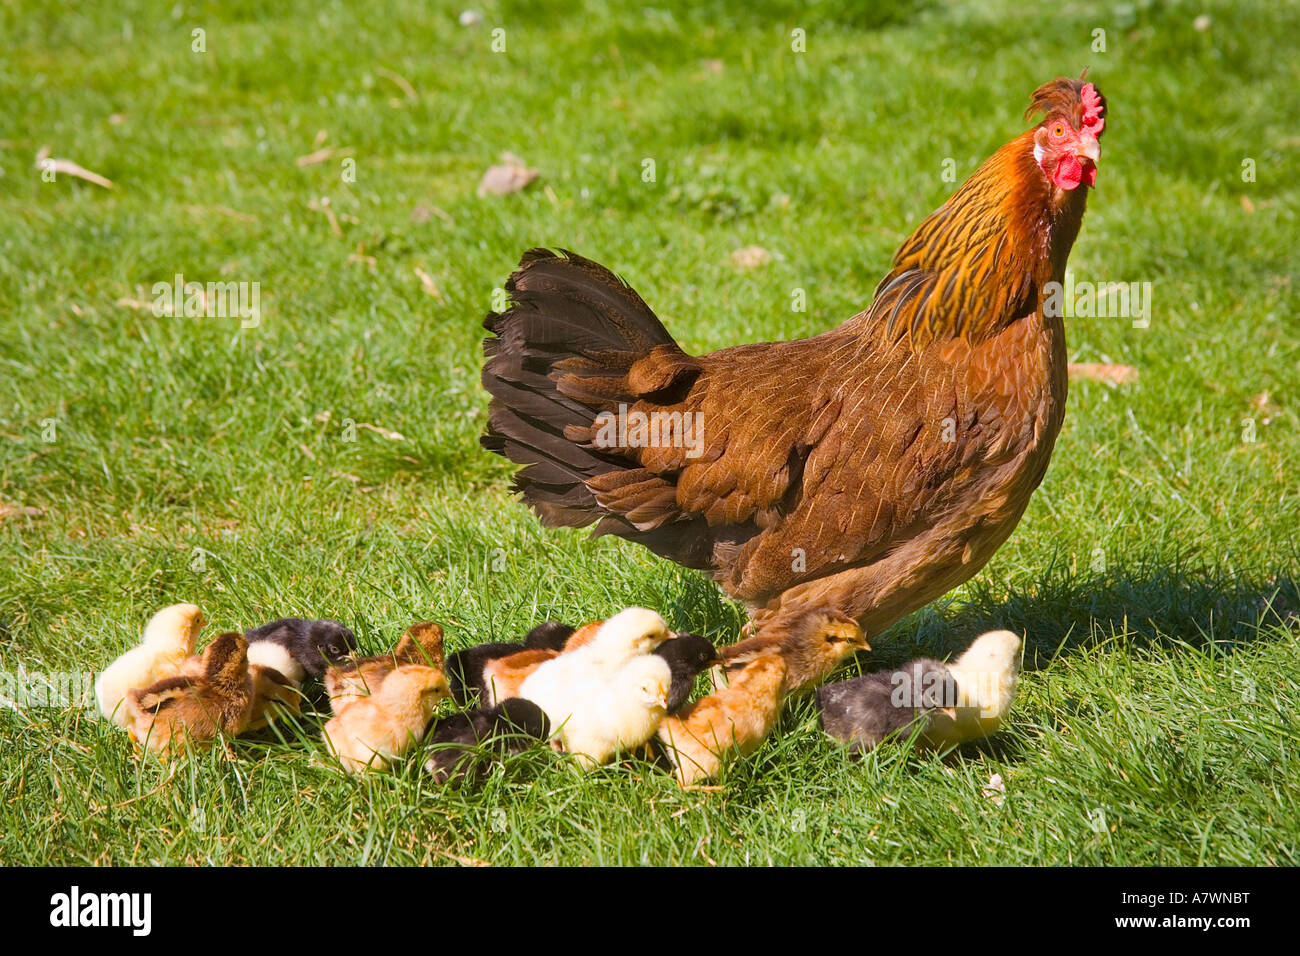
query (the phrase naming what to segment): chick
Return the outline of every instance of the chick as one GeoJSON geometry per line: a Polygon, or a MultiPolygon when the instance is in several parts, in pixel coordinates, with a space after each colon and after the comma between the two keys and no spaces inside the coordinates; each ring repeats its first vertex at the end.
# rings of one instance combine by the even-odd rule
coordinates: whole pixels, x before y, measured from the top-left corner
{"type": "Polygon", "coordinates": [[[559,652],[547,649],[529,649],[488,661],[483,667],[480,699],[488,707],[494,706],[507,699],[519,696],[519,689],[527,678],[544,663],[559,656],[559,652]]]}
{"type": "Polygon", "coordinates": [[[446,672],[450,680],[453,697],[460,704],[467,704],[476,697],[486,701],[484,674],[484,669],[492,661],[526,650],[561,650],[574,631],[570,626],[548,621],[533,628],[522,642],[494,642],[481,644],[453,654],[447,660],[446,672]]]}
{"type": "Polygon", "coordinates": [[[660,645],[653,653],[663,658],[669,665],[672,676],[672,682],[667,704],[668,714],[676,713],[686,702],[693,690],[696,676],[721,660],[717,650],[709,640],[701,636],[690,634],[684,634],[671,639],[660,645]]]}
{"type": "Polygon", "coordinates": [[[786,658],[775,649],[756,655],[732,674],[729,685],[689,705],[677,715],[666,717],[657,730],[657,737],[665,754],[673,766],[677,780],[684,787],[717,777],[726,756],[733,751],[744,757],[754,752],[769,734],[779,718],[787,689],[786,683],[788,671],[786,658]]]}
{"type": "Polygon", "coordinates": [[[253,701],[247,731],[259,730],[290,715],[300,715],[302,699],[298,684],[287,677],[277,668],[262,666],[251,663],[252,649],[258,645],[250,645],[249,655],[250,659],[249,671],[253,682],[253,701]]]}
{"type": "Polygon", "coordinates": [[[761,653],[776,651],[783,656],[787,664],[786,693],[790,695],[803,694],[822,682],[838,666],[859,651],[870,650],[870,646],[857,622],[837,611],[825,609],[805,611],[795,618],[775,622],[758,635],[719,649],[728,677],[735,667],[744,665],[761,653]]]}
{"type": "Polygon", "coordinates": [[[547,621],[532,628],[524,638],[523,645],[525,649],[544,649],[561,650],[566,646],[566,642],[574,635],[575,631],[573,627],[554,621],[547,621]]]}
{"type": "Polygon", "coordinates": [[[897,669],[876,671],[851,680],[820,686],[816,692],[823,730],[829,735],[847,743],[854,754],[871,750],[892,735],[896,740],[906,740],[914,730],[920,729],[919,745],[925,747],[925,730],[933,713],[945,707],[954,707],[957,697],[956,683],[946,665],[936,660],[924,658],[911,661],[897,669]]]}
{"type": "MultiPolygon", "coordinates": [[[[634,607],[620,612],[603,623],[594,633],[589,642],[541,664],[520,685],[517,695],[533,701],[545,712],[553,727],[559,727],[572,712],[583,696],[604,684],[625,664],[635,657],[648,654],[670,637],[662,617],[653,611],[634,607]]],[[[667,671],[667,663],[656,657],[667,671]]]]}
{"type": "Polygon", "coordinates": [[[547,713],[548,718],[557,729],[557,738],[565,751],[573,754],[579,765],[587,770],[604,763],[620,753],[641,747],[652,737],[666,714],[672,676],[668,662],[653,653],[633,657],[606,680],[588,679],[582,692],[573,699],[569,712],[558,718],[547,713]]]}
{"type": "Polygon", "coordinates": [[[570,629],[570,635],[559,648],[534,647],[489,661],[483,668],[480,698],[490,707],[508,698],[517,697],[520,686],[541,664],[558,656],[589,644],[594,638],[603,622],[596,621],[588,624],[576,630],[570,629]]]}
{"type": "Polygon", "coordinates": [[[386,768],[391,762],[401,759],[423,736],[440,700],[451,696],[446,678],[441,670],[421,664],[401,664],[391,671],[371,695],[352,701],[325,725],[324,734],[327,745],[346,769],[352,772],[386,768]]]}
{"type": "Polygon", "coordinates": [[[946,667],[957,685],[956,706],[931,716],[925,735],[932,746],[942,748],[989,736],[999,729],[1014,700],[1020,660],[1021,641],[1018,635],[1006,630],[987,632],[975,640],[965,653],[946,667]]]}
{"type": "Polygon", "coordinates": [[[338,621],[285,618],[273,621],[245,632],[245,638],[250,643],[249,658],[251,664],[275,669],[295,684],[301,685],[307,677],[320,678],[329,664],[340,662],[356,648],[357,640],[352,631],[338,621]]]}
{"type": "Polygon", "coordinates": [[[493,661],[525,650],[523,642],[488,642],[454,653],[447,658],[447,672],[453,697],[458,704],[467,705],[476,699],[485,700],[483,674],[486,666],[493,661]]]}
{"type": "Polygon", "coordinates": [[[545,715],[533,702],[519,698],[510,698],[495,707],[453,715],[439,720],[430,731],[434,748],[424,767],[441,785],[462,775],[473,781],[482,776],[482,745],[486,743],[491,754],[502,755],[522,752],[550,735],[550,725],[545,715]]]}
{"type": "Polygon", "coordinates": [[[213,641],[202,654],[203,672],[198,677],[179,676],[163,679],[147,688],[130,691],[123,705],[130,719],[129,728],[132,738],[160,756],[206,746],[220,733],[233,737],[248,729],[254,701],[254,683],[249,671],[246,640],[238,633],[224,633],[213,641]]]}
{"type": "Polygon", "coordinates": [[[199,607],[192,604],[176,604],[157,612],[144,627],[141,644],[122,654],[99,675],[94,688],[100,712],[125,729],[132,723],[122,703],[131,690],[148,687],[158,681],[178,674],[185,659],[192,655],[196,638],[206,621],[199,607]]]}
{"type": "Polygon", "coordinates": [[[879,671],[817,690],[823,729],[830,735],[849,744],[856,754],[873,748],[891,735],[903,738],[918,730],[917,747],[943,749],[995,733],[1013,701],[1019,660],[1020,638],[1007,630],[981,635],[957,661],[947,665],[933,659],[917,659],[894,671],[879,671]]]}
{"type": "Polygon", "coordinates": [[[349,704],[375,692],[394,669],[404,664],[424,664],[442,670],[444,663],[444,636],[441,626],[431,622],[420,622],[408,628],[392,652],[329,666],[324,673],[324,683],[329,697],[332,711],[337,715],[349,704]]]}
{"type": "Polygon", "coordinates": [[[590,643],[603,625],[605,621],[597,620],[583,625],[575,630],[571,634],[559,649],[565,651],[570,651],[590,643]]]}

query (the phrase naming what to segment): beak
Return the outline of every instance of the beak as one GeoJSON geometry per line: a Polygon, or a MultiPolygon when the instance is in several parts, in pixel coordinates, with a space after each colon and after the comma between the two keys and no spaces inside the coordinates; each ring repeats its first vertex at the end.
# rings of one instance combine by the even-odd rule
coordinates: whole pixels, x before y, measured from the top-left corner
{"type": "Polygon", "coordinates": [[[1076,155],[1081,159],[1085,158],[1091,161],[1094,166],[1099,162],[1100,156],[1100,148],[1098,140],[1094,137],[1090,136],[1085,136],[1080,138],[1079,145],[1076,151],[1076,155]]]}

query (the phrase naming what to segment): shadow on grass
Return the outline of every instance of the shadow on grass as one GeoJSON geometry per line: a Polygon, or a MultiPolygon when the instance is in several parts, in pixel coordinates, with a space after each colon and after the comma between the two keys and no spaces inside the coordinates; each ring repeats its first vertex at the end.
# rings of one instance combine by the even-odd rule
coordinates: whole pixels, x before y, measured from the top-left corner
{"type": "Polygon", "coordinates": [[[915,640],[933,651],[960,652],[979,634],[1002,627],[1026,635],[1025,669],[1042,668],[1061,655],[1110,644],[1131,649],[1190,647],[1217,653],[1229,653],[1238,647],[1280,638],[1288,631],[1300,628],[1300,593],[1292,571],[1280,571],[1248,578],[1217,568],[1189,569],[1175,565],[1116,570],[1100,574],[1071,574],[1048,568],[1039,587],[999,597],[977,582],[970,600],[944,608],[936,605],[895,627],[915,626],[915,640]]]}
{"type": "MultiPolygon", "coordinates": [[[[873,651],[857,664],[865,671],[896,665],[919,656],[948,657],[962,652],[980,633],[1003,628],[1026,635],[1025,669],[1042,668],[1059,655],[1111,644],[1131,649],[1189,647],[1227,653],[1240,646],[1282,638],[1286,631],[1300,629],[1300,590],[1292,570],[1244,577],[1221,568],[1188,568],[1177,562],[1144,568],[1117,568],[1105,573],[1077,573],[1050,563],[1034,589],[998,594],[979,576],[971,583],[969,596],[961,600],[940,600],[902,620],[872,640],[873,651]]],[[[703,575],[679,570],[668,588],[667,614],[673,626],[709,636],[719,645],[735,641],[745,615],[703,575]]],[[[831,679],[843,679],[856,669],[852,667],[831,679]]]]}

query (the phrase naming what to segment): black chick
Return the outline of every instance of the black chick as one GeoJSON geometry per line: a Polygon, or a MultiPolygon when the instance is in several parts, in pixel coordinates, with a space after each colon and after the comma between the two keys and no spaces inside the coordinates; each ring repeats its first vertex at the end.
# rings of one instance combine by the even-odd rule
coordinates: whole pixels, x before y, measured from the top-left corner
{"type": "Polygon", "coordinates": [[[692,634],[683,634],[664,642],[652,652],[664,659],[669,665],[672,677],[666,712],[672,714],[685,705],[694,687],[696,676],[707,668],[721,661],[715,646],[706,638],[692,634]]]}
{"type": "Polygon", "coordinates": [[[568,639],[576,630],[572,627],[555,621],[547,621],[532,628],[525,637],[523,643],[523,649],[546,649],[558,651],[562,651],[568,639]]]}
{"type": "Polygon", "coordinates": [[[453,699],[459,704],[464,705],[483,694],[483,669],[488,662],[523,650],[544,649],[559,651],[563,649],[566,641],[574,632],[574,628],[557,622],[549,621],[538,625],[529,631],[522,642],[492,642],[478,645],[456,653],[447,658],[445,671],[449,680],[453,699]]]}
{"type": "Polygon", "coordinates": [[[330,663],[339,663],[357,647],[357,640],[352,631],[339,622],[331,620],[310,620],[298,618],[286,618],[273,621],[245,632],[245,638],[249,643],[249,663],[274,669],[296,684],[300,684],[307,676],[319,679],[330,663]]]}
{"type": "Polygon", "coordinates": [[[872,749],[892,734],[906,740],[919,723],[923,732],[928,725],[932,712],[953,707],[957,699],[957,684],[947,666],[935,659],[919,658],[911,661],[896,669],[873,672],[851,680],[819,686],[816,691],[823,729],[829,735],[849,744],[851,753],[860,754],[872,749]]]}
{"type": "Polygon", "coordinates": [[[550,735],[550,725],[544,713],[534,702],[521,698],[510,698],[493,708],[457,714],[439,720],[432,728],[428,739],[435,747],[424,767],[442,785],[461,775],[472,781],[481,778],[484,770],[484,755],[479,748],[485,743],[489,744],[491,754],[498,756],[522,752],[550,735]]]}

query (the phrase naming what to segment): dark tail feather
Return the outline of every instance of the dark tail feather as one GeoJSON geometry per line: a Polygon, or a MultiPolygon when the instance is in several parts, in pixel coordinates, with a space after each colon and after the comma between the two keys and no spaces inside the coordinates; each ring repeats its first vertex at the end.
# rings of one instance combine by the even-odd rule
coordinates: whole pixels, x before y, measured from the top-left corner
{"type": "Polygon", "coordinates": [[[512,306],[504,312],[489,314],[483,325],[496,336],[483,343],[487,359],[481,381],[492,397],[488,430],[481,440],[484,447],[523,465],[513,485],[547,525],[583,526],[610,515],[586,484],[591,479],[640,466],[616,449],[603,450],[565,436],[590,430],[599,413],[689,384],[699,371],[636,292],[605,267],[564,250],[561,256],[541,248],[527,252],[507,284],[512,306]],[[654,360],[634,367],[655,353],[654,360]]]}

